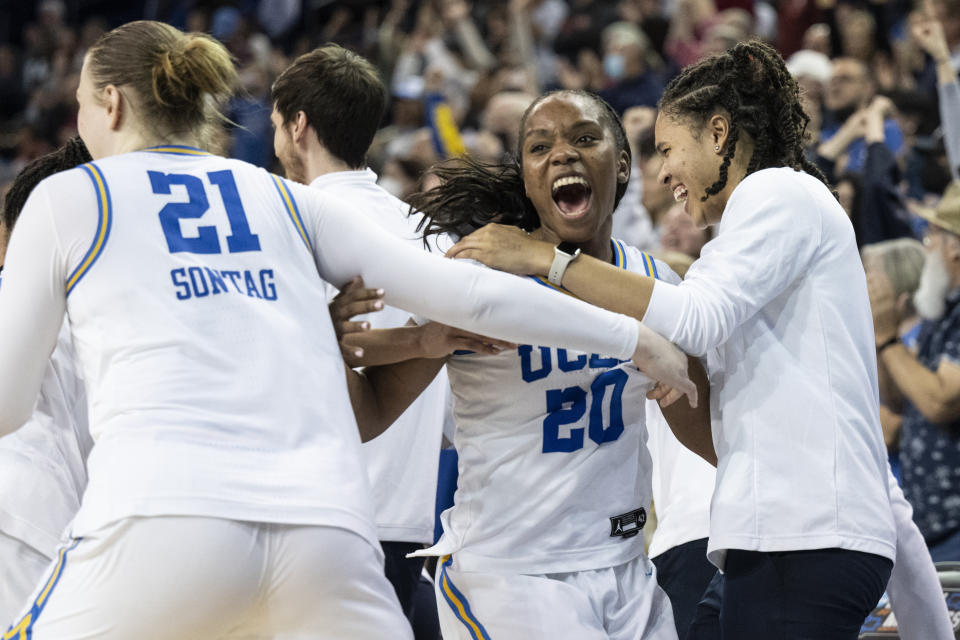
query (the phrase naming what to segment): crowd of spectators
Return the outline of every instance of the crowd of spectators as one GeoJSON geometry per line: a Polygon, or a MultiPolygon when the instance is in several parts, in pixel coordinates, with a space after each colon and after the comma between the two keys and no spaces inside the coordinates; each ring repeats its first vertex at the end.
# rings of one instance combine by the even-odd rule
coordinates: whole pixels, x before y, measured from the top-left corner
{"type": "MultiPolygon", "coordinates": [[[[361,53],[377,66],[391,92],[390,109],[367,158],[383,186],[403,199],[416,190],[427,167],[465,152],[483,160],[500,160],[515,155],[519,117],[538,93],[572,87],[600,93],[622,116],[633,148],[633,180],[614,218],[614,235],[642,249],[659,252],[682,272],[709,239],[709,231],[697,229],[657,179],[658,158],[652,141],[657,102],[666,83],[684,66],[747,38],[760,38],[778,47],[799,85],[810,120],[807,154],[828,175],[853,223],[859,246],[924,236],[930,212],[957,174],[960,163],[960,0],[737,0],[488,0],[473,3],[463,0],[242,0],[232,3],[197,0],[145,0],[141,2],[46,0],[14,6],[0,18],[0,188],[30,161],[76,135],[75,93],[84,52],[104,30],[137,18],[164,20],[182,29],[209,32],[226,44],[238,62],[242,88],[229,106],[230,125],[216,145],[218,151],[277,171],[270,118],[270,83],[296,56],[326,42],[335,42],[361,53]]],[[[893,401],[883,410],[887,441],[893,453],[904,443],[905,492],[924,519],[930,545],[960,532],[960,390],[941,380],[942,393],[957,395],[932,413],[906,389],[898,390],[917,410],[893,401]],[[899,411],[906,411],[910,433],[901,438],[899,411]]],[[[873,267],[872,291],[893,294],[902,341],[924,319],[910,303],[911,292],[920,284],[920,244],[901,241],[891,250],[866,250],[873,267]]],[[[934,371],[960,340],[938,337],[941,353],[930,343],[918,346],[927,369],[934,371]]],[[[934,228],[956,238],[960,227],[934,220],[934,228]]],[[[931,243],[949,260],[950,240],[931,243]]],[[[950,310],[957,296],[954,281],[947,296],[950,310]]],[[[343,113],[343,126],[350,126],[351,113],[343,113]]]]}

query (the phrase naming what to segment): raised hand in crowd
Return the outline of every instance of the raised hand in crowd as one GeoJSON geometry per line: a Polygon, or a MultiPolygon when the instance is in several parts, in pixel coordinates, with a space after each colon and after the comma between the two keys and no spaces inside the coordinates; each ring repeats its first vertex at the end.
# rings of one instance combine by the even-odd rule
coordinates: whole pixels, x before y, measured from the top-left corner
{"type": "Polygon", "coordinates": [[[933,5],[930,0],[926,0],[920,9],[914,12],[910,17],[910,33],[915,42],[937,63],[949,62],[950,52],[941,22],[937,19],[933,5]]]}

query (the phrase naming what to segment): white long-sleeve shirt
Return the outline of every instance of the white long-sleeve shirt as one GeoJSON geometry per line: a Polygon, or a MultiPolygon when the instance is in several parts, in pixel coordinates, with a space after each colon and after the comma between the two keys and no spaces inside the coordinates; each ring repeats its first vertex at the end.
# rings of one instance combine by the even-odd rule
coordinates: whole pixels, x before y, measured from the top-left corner
{"type": "MultiPolygon", "coordinates": [[[[449,383],[445,367],[420,395],[385,432],[361,446],[361,456],[371,484],[375,510],[375,521],[380,540],[427,543],[433,542],[439,458],[444,420],[447,412],[449,383]]],[[[422,236],[416,229],[420,217],[408,217],[409,206],[378,185],[376,175],[371,169],[333,172],[319,176],[310,183],[312,187],[351,203],[365,222],[372,222],[418,250],[423,250],[422,236]]],[[[365,320],[375,329],[405,326],[410,313],[388,306],[380,311],[356,317],[356,321],[365,320]]],[[[329,285],[328,297],[338,292],[329,285]]]]}
{"type": "Polygon", "coordinates": [[[759,171],[745,178],[734,190],[723,213],[716,238],[708,243],[679,286],[656,282],[644,323],[692,354],[701,355],[717,347],[722,369],[711,395],[714,443],[718,457],[717,485],[712,499],[709,556],[722,569],[727,548],[764,551],[843,548],[894,558],[896,540],[886,481],[886,461],[878,414],[878,389],[872,320],[864,276],[849,219],[827,188],[813,176],[784,167],[759,171]]]}
{"type": "Polygon", "coordinates": [[[93,444],[87,425],[87,403],[83,380],[79,376],[69,328],[64,324],[58,336],[57,346],[46,368],[38,400],[30,419],[20,430],[0,438],[0,531],[29,545],[50,559],[56,557],[62,533],[77,512],[87,480],[86,459],[93,444]]]}
{"type": "Polygon", "coordinates": [[[29,417],[65,311],[89,397],[90,430],[95,442],[88,461],[89,483],[72,530],[77,536],[131,516],[198,515],[251,521],[336,526],[355,531],[376,545],[369,486],[360,462],[359,440],[321,278],[339,287],[360,274],[368,286],[386,288],[386,303],[480,333],[518,342],[554,343],[629,359],[639,336],[636,321],[555,294],[532,282],[434,256],[405,245],[374,225],[359,225],[350,205],[308,187],[287,182],[253,166],[184,147],[167,147],[109,157],[45,179],[31,194],[11,238],[0,295],[0,434],[17,428],[29,417]]]}

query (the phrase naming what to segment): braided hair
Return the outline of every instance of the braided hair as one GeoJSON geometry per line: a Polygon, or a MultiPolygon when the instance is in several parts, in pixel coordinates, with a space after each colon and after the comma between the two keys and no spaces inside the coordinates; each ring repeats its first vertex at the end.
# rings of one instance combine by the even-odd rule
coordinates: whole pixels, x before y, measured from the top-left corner
{"type": "Polygon", "coordinates": [[[79,137],[72,137],[65,145],[54,151],[32,161],[16,176],[4,198],[2,212],[2,222],[8,233],[12,230],[29,195],[39,182],[53,174],[73,168],[92,160],[87,148],[79,137]]]}
{"type": "MultiPolygon", "coordinates": [[[[525,195],[522,166],[522,135],[529,115],[535,107],[547,99],[559,94],[582,97],[598,106],[600,124],[612,134],[617,151],[626,151],[629,161],[631,150],[623,125],[615,110],[605,101],[595,94],[578,90],[560,90],[541,94],[525,111],[520,122],[517,150],[515,156],[521,160],[502,163],[485,163],[465,156],[433,166],[426,172],[439,178],[441,184],[429,191],[415,193],[410,197],[411,210],[423,213],[425,217],[417,229],[423,231],[425,245],[430,234],[448,234],[460,238],[491,222],[517,226],[530,232],[540,226],[539,216],[531,201],[525,195]]],[[[618,205],[627,188],[627,183],[617,183],[614,208],[618,205]]]]}
{"type": "Polygon", "coordinates": [[[798,85],[788,71],[780,54],[770,46],[757,40],[739,43],[725,52],[707,58],[684,69],[665,89],[658,106],[661,112],[671,117],[686,119],[699,129],[721,108],[730,116],[730,130],[718,177],[701,198],[701,202],[723,190],[727,183],[729,166],[734,156],[741,133],[745,131],[754,142],[754,148],[747,165],[746,175],[770,167],[788,167],[814,175],[830,188],[826,176],[803,154],[809,117],[800,105],[798,85]]]}

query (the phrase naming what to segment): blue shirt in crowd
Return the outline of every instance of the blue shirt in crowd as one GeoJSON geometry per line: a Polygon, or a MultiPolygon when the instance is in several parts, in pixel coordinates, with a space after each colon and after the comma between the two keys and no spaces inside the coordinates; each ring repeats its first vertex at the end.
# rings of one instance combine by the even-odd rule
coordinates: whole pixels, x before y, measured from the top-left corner
{"type": "MultiPolygon", "coordinates": [[[[929,546],[933,546],[960,530],[960,420],[950,424],[934,424],[927,420],[912,403],[907,402],[901,427],[900,456],[903,491],[914,510],[914,519],[929,546]]],[[[960,287],[950,292],[947,297],[947,310],[940,320],[922,322],[917,342],[919,360],[928,370],[935,371],[944,357],[960,366],[960,287]]]]}

